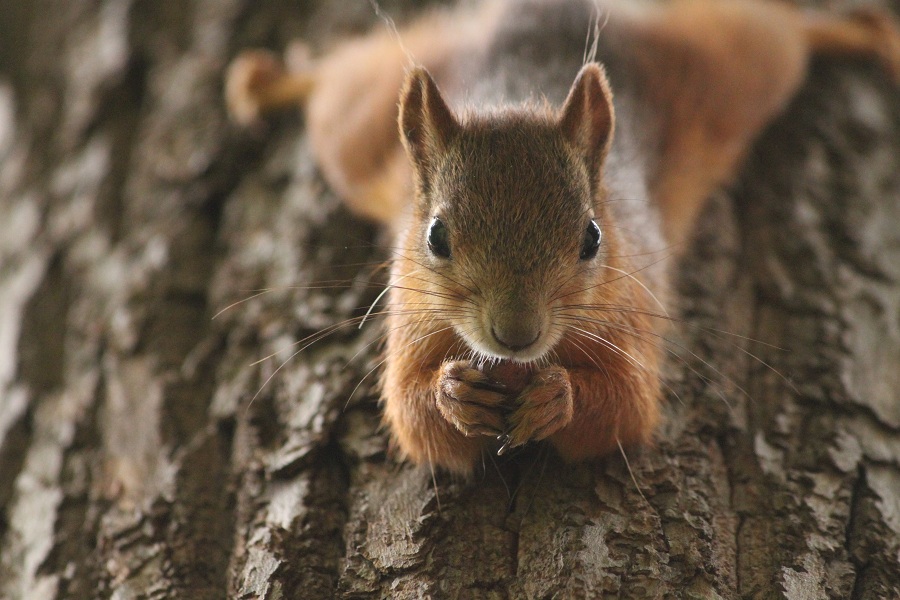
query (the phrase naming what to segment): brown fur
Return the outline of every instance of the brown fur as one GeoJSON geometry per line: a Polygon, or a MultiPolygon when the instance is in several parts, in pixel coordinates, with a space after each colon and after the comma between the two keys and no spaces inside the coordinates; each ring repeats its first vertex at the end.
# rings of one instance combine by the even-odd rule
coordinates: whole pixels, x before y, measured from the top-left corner
{"type": "Polygon", "coordinates": [[[813,52],[878,58],[894,76],[900,76],[900,34],[891,18],[868,10],[844,17],[802,12],[785,4],[763,1],[675,0],[669,4],[611,9],[608,33],[630,41],[619,49],[620,69],[640,92],[626,98],[640,104],[638,114],[654,114],[647,170],[649,201],[636,216],[620,209],[608,186],[607,157],[616,121],[608,82],[600,66],[588,65],[581,72],[559,111],[543,104],[453,110],[441,90],[464,96],[467,75],[486,61],[487,49],[501,38],[505,1],[492,2],[474,13],[430,15],[403,33],[404,50],[384,31],[346,44],[302,72],[278,73],[269,58],[247,55],[234,63],[228,88],[230,105],[246,119],[282,105],[291,94],[306,103],[310,135],[324,174],[355,211],[388,225],[396,236],[386,323],[387,355],[381,382],[385,418],[398,451],[408,459],[468,474],[485,452],[546,439],[569,461],[601,456],[622,445],[648,442],[659,419],[662,320],[652,315],[659,310],[650,288],[665,302],[665,274],[635,273],[642,266],[628,257],[650,252],[652,213],[659,210],[666,239],[676,245],[688,236],[696,215],[710,191],[731,178],[752,141],[798,90],[813,52]],[[582,231],[590,216],[599,224],[604,235],[597,259],[578,260],[582,231]],[[439,257],[424,243],[436,215],[449,231],[451,257],[439,257]],[[416,69],[404,78],[407,51],[429,70],[416,69]],[[520,349],[500,340],[532,338],[537,341],[520,349]]]}

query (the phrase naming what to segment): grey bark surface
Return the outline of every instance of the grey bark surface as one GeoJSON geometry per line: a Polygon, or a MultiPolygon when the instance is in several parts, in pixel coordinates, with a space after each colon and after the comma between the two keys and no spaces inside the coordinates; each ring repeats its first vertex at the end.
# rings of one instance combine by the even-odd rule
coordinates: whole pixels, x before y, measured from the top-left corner
{"type": "MultiPolygon", "coordinates": [[[[294,356],[304,339],[365,311],[383,281],[377,231],[349,215],[317,173],[299,115],[280,117],[263,131],[243,132],[228,124],[221,100],[223,68],[240,48],[261,45],[278,48],[301,37],[321,51],[341,35],[377,25],[369,3],[220,0],[35,0],[0,0],[0,598],[638,598],[899,598],[900,577],[900,96],[876,69],[849,62],[816,63],[804,91],[757,144],[738,183],[712,200],[686,262],[676,275],[683,320],[672,332],[667,418],[656,445],[586,465],[566,466],[541,448],[493,465],[468,483],[395,462],[388,456],[371,371],[378,364],[378,323],[340,329],[294,356]],[[261,288],[272,290],[212,316],[261,288]]],[[[398,19],[411,12],[412,1],[384,3],[398,19]]]]}

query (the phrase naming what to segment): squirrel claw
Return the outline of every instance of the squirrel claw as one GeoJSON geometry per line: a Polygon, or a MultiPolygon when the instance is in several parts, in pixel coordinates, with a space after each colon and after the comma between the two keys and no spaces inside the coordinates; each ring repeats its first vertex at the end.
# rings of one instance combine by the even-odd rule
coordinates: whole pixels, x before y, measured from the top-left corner
{"type": "Polygon", "coordinates": [[[503,443],[497,451],[497,456],[501,456],[505,454],[511,447],[512,439],[508,434],[504,434],[497,436],[498,441],[502,441],[503,443]]]}
{"type": "Polygon", "coordinates": [[[525,445],[529,440],[527,437],[517,436],[514,431],[503,436],[503,444],[498,451],[498,455],[502,455],[508,451],[519,448],[525,445]]]}

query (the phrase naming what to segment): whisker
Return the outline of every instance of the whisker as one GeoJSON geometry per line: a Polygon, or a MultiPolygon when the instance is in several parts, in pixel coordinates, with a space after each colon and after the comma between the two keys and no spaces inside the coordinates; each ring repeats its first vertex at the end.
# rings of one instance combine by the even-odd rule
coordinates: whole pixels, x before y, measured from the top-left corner
{"type": "Polygon", "coordinates": [[[213,315],[212,319],[210,320],[214,320],[224,313],[232,308],[249,301],[261,296],[265,294],[270,292],[272,290],[262,290],[248,297],[241,300],[235,302],[223,308],[213,315]]]}
{"type": "MultiPolygon", "coordinates": [[[[359,325],[359,329],[361,329],[375,306],[381,299],[395,284],[390,284],[385,287],[383,291],[381,291],[372,303],[367,311],[364,316],[359,325]]],[[[398,281],[399,281],[407,277],[406,275],[399,277],[398,281]]]]}
{"type": "MultiPolygon", "coordinates": [[[[285,367],[291,360],[316,343],[327,337],[342,327],[347,326],[360,317],[355,317],[329,327],[306,338],[300,342],[295,342],[292,346],[307,340],[311,340],[294,352],[269,375],[251,399],[248,405],[248,410],[253,403],[263,390],[281,369],[285,367]]],[[[251,364],[252,367],[278,354],[278,351],[251,364]]],[[[354,393],[362,382],[361,380],[354,389],[354,393]]],[[[384,361],[375,367],[383,363],[384,361]]]]}
{"type": "Polygon", "coordinates": [[[668,316],[668,312],[663,304],[653,292],[642,282],[632,274],[620,269],[607,265],[601,265],[601,267],[615,271],[625,275],[633,280],[645,290],[653,299],[661,309],[666,316],[668,316]]]}
{"type": "MultiPolygon", "coordinates": [[[[586,339],[598,342],[630,362],[629,363],[647,373],[657,376],[657,374],[652,372],[644,365],[601,336],[592,333],[581,328],[572,326],[576,334],[586,339]]],[[[663,387],[676,397],[679,402],[683,404],[681,397],[677,392],[670,384],[660,377],[658,380],[663,387]]],[[[607,379],[612,383],[611,377],[607,371],[607,379]]],[[[663,346],[662,349],[668,352],[673,352],[663,346]]],[[[722,398],[726,405],[730,407],[727,401],[722,398]]],[[[646,342],[657,347],[652,342],[646,342]]],[[[641,338],[632,334],[634,337],[641,338]]],[[[698,372],[697,374],[702,377],[698,372]]]]}
{"type": "MultiPolygon", "coordinates": [[[[373,368],[369,370],[357,384],[348,396],[347,406],[355,393],[366,379],[392,357],[392,355],[388,355],[376,364],[373,368]]],[[[415,339],[395,351],[398,352],[404,351],[412,345],[430,337],[453,329],[453,326],[451,325],[426,334],[415,339]]]]}
{"type": "Polygon", "coordinates": [[[638,367],[646,372],[650,372],[645,365],[620,348],[615,344],[598,334],[576,326],[570,326],[571,328],[600,343],[626,359],[634,366],[638,367]]]}
{"type": "MultiPolygon", "coordinates": [[[[289,344],[292,346],[297,346],[311,340],[314,344],[342,328],[354,325],[356,321],[362,320],[364,316],[356,316],[328,326],[312,334],[289,344]]],[[[465,313],[461,311],[456,312],[447,308],[440,309],[389,310],[376,312],[368,316],[409,316],[424,315],[428,316],[441,315],[464,315],[465,313]]],[[[281,349],[267,356],[250,363],[250,366],[254,366],[272,358],[281,352],[281,349]]],[[[305,345],[304,349],[310,347],[305,345]]]]}
{"type": "Polygon", "coordinates": [[[620,452],[623,458],[632,481],[634,484],[636,489],[643,500],[649,504],[649,502],[640,487],[635,476],[623,447],[619,439],[617,437],[616,442],[620,452]]]}
{"type": "MultiPolygon", "coordinates": [[[[680,360],[690,371],[704,382],[710,385],[714,385],[713,380],[692,367],[685,358],[670,348],[666,344],[671,344],[683,350],[702,363],[724,380],[733,385],[749,398],[751,396],[744,389],[731,378],[720,371],[710,363],[706,361],[689,349],[655,332],[649,331],[634,327],[596,319],[586,319],[590,323],[602,325],[634,337],[659,349],[680,360]],[[665,344],[654,342],[643,337],[645,334],[661,339],[665,344]]],[[[729,409],[733,408],[720,389],[714,387],[717,394],[729,409]]],[[[566,316],[564,317],[579,323],[584,322],[586,318],[566,316]]],[[[676,397],[681,402],[680,396],[669,386],[664,384],[676,397]]]]}
{"type": "Polygon", "coordinates": [[[559,296],[552,297],[550,302],[554,302],[563,298],[564,298],[610,284],[623,279],[631,275],[644,271],[657,265],[669,257],[665,256],[631,272],[612,279],[608,280],[577,290],[572,291],[566,294],[559,296]]]}
{"type": "MultiPolygon", "coordinates": [[[[406,323],[393,327],[386,331],[384,331],[377,336],[376,339],[366,344],[361,348],[348,360],[348,364],[352,362],[363,352],[373,345],[383,340],[392,333],[411,326],[417,325],[420,323],[410,322],[406,322],[406,323]]],[[[428,315],[427,325],[435,322],[434,315],[428,315]]]]}
{"type": "Polygon", "coordinates": [[[590,353],[586,345],[579,340],[572,338],[571,341],[598,369],[598,371],[602,372],[611,386],[613,386],[613,379],[607,368],[596,360],[592,353],[590,353]]]}
{"type": "Polygon", "coordinates": [[[701,332],[736,338],[783,352],[788,352],[788,349],[754,338],[712,327],[699,325],[686,319],[658,313],[625,305],[607,304],[568,304],[553,308],[552,311],[557,311],[569,309],[583,310],[587,311],[592,310],[610,312],[633,313],[669,321],[697,330],[701,332]]]}
{"type": "MultiPolygon", "coordinates": [[[[771,344],[745,336],[714,328],[700,326],[685,320],[655,313],[627,307],[618,307],[614,305],[570,305],[565,308],[574,308],[578,310],[600,310],[608,312],[630,312],[646,316],[663,319],[686,326],[711,335],[716,339],[723,340],[734,348],[763,366],[776,375],[795,393],[800,393],[792,382],[782,373],[772,365],[752,352],[733,342],[728,341],[725,337],[732,337],[761,345],[778,351],[787,352],[787,350],[771,344]]],[[[685,347],[655,332],[643,330],[637,330],[643,333],[655,336],[688,352],[722,377],[734,384],[728,377],[723,375],[709,363],[685,347]]],[[[592,318],[579,315],[567,315],[574,318],[590,320],[592,318]]],[[[606,325],[612,325],[611,321],[597,320],[597,324],[606,325]]],[[[553,311],[557,314],[562,314],[563,307],[559,307],[553,311]]],[[[746,396],[751,397],[745,390],[741,390],[746,396]]]]}
{"type": "MultiPolygon", "coordinates": [[[[332,289],[349,288],[357,282],[350,280],[326,280],[303,286],[279,286],[252,290],[248,290],[252,295],[232,303],[221,309],[210,318],[214,320],[230,309],[266,294],[282,291],[301,290],[309,290],[332,289]]],[[[364,285],[378,286],[382,286],[373,282],[364,285]]]]}
{"type": "Polygon", "coordinates": [[[433,268],[401,253],[400,251],[405,249],[394,247],[389,248],[395,257],[398,257],[417,265],[422,268],[443,278],[457,286],[462,288],[474,296],[480,295],[480,290],[477,291],[459,282],[445,274],[440,272],[433,268]]]}

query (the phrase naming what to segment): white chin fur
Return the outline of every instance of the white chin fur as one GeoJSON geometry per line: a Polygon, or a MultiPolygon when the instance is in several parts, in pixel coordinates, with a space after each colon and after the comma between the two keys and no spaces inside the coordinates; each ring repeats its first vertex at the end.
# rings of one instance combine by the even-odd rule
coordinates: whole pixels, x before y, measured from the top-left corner
{"type": "Polygon", "coordinates": [[[470,335],[466,335],[457,328],[457,333],[465,342],[467,346],[482,356],[487,358],[507,360],[517,363],[525,364],[538,360],[547,354],[558,340],[550,340],[545,336],[527,348],[520,351],[514,351],[494,343],[486,343],[481,339],[477,339],[470,335]]]}

